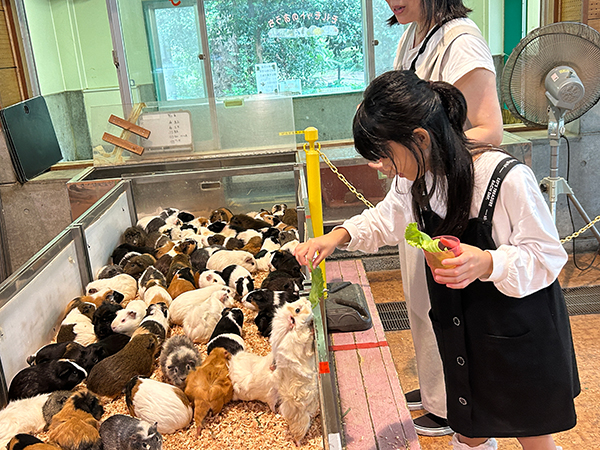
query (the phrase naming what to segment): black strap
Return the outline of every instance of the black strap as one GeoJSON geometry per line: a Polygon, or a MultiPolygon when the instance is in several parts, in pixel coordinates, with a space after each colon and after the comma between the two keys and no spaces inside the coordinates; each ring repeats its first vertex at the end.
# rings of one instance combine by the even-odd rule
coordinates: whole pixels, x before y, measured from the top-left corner
{"type": "Polygon", "coordinates": [[[491,221],[496,204],[501,183],[512,168],[516,165],[522,163],[518,160],[509,156],[498,163],[492,176],[489,182],[486,194],[483,199],[479,214],[479,218],[485,222],[491,221]]]}
{"type": "Polygon", "coordinates": [[[438,24],[430,30],[425,38],[422,43],[417,54],[413,60],[411,64],[410,70],[414,72],[416,69],[416,64],[419,56],[425,52],[427,44],[431,38],[442,26],[448,22],[454,19],[446,19],[438,24]]]}

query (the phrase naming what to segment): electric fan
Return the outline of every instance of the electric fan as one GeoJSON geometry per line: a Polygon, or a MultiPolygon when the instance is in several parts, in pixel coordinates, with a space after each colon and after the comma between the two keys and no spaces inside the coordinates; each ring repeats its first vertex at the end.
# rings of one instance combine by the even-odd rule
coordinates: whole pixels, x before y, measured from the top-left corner
{"type": "MultiPolygon", "coordinates": [[[[535,29],[522,39],[509,56],[503,71],[501,81],[502,96],[511,113],[528,125],[547,126],[551,149],[550,176],[543,179],[540,183],[542,191],[547,192],[553,219],[556,223],[556,204],[558,195],[564,193],[588,224],[591,220],[584,210],[566,181],[558,175],[558,159],[560,138],[564,131],[564,125],[580,117],[596,104],[600,98],[600,33],[585,24],[574,22],[560,22],[535,29]]],[[[600,234],[595,227],[591,227],[596,238],[600,243],[600,234]]]]}

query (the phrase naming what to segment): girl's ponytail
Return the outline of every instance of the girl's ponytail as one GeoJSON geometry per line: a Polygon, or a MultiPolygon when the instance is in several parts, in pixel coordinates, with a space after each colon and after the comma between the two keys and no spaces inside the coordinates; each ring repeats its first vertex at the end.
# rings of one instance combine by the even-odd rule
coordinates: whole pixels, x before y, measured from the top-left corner
{"type": "Polygon", "coordinates": [[[467,117],[467,106],[466,101],[460,90],[448,83],[437,81],[429,81],[428,84],[431,89],[438,94],[446,114],[453,129],[460,135],[462,135],[467,117]]]}

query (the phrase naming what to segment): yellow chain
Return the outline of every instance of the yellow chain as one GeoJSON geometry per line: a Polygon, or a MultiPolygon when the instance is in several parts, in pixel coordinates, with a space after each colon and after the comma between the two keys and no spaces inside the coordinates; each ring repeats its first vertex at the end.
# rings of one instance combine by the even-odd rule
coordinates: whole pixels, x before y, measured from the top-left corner
{"type": "Polygon", "coordinates": [[[347,180],[343,174],[338,171],[338,170],[328,158],[325,154],[320,151],[321,147],[320,143],[317,142],[317,146],[316,150],[324,161],[329,167],[337,176],[359,200],[361,200],[367,207],[372,208],[375,206],[370,202],[347,180]]]}
{"type": "MultiPolygon", "coordinates": [[[[348,188],[351,192],[369,208],[373,208],[375,206],[370,202],[359,192],[355,188],[336,167],[325,154],[321,152],[321,146],[318,141],[316,150],[322,159],[337,176],[348,188]]],[[[598,222],[600,221],[600,214],[592,221],[571,235],[560,240],[561,244],[565,244],[575,238],[589,229],[598,222]]]]}
{"type": "Polygon", "coordinates": [[[579,236],[581,234],[586,231],[599,221],[600,221],[600,215],[599,215],[592,221],[586,225],[578,231],[577,231],[571,235],[566,237],[560,241],[562,245],[563,244],[564,244],[579,236]]]}

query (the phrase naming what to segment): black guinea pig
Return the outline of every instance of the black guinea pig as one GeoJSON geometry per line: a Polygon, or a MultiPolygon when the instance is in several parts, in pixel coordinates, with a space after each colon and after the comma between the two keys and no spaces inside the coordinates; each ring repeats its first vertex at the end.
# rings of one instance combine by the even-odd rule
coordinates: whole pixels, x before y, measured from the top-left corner
{"type": "Polygon", "coordinates": [[[86,378],[87,372],[81,367],[72,361],[66,360],[54,360],[45,363],[28,367],[17,373],[11,382],[8,395],[9,401],[32,397],[44,393],[48,393],[59,390],[69,390],[73,388],[86,378]]]}
{"type": "Polygon", "coordinates": [[[112,322],[116,317],[116,312],[124,308],[120,305],[115,303],[104,301],[101,306],[97,308],[92,317],[92,323],[94,327],[94,332],[99,339],[103,339],[114,333],[111,327],[112,322]]]}

